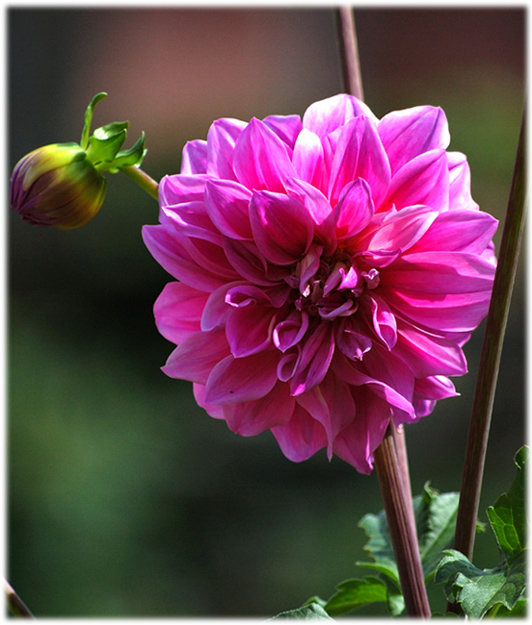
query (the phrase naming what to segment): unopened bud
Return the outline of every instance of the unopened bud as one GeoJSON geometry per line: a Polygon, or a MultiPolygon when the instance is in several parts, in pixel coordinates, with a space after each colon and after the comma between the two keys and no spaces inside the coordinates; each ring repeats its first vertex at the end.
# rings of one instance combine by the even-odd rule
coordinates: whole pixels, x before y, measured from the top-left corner
{"type": "Polygon", "coordinates": [[[26,221],[35,225],[54,226],[63,229],[71,229],[84,225],[98,212],[104,200],[106,188],[106,181],[101,172],[117,173],[123,168],[139,167],[146,152],[144,145],[144,133],[129,150],[119,151],[127,135],[128,122],[113,122],[96,129],[93,135],[89,136],[94,106],[107,95],[102,92],[93,97],[86,111],[80,145],[73,143],[52,144],[36,149],[21,159],[14,168],[10,186],[10,205],[26,221]]]}
{"type": "Polygon", "coordinates": [[[106,180],[96,169],[80,146],[74,143],[47,145],[35,150],[21,159],[14,168],[10,188],[10,205],[26,221],[35,225],[55,226],[61,229],[72,229],[83,225],[93,218],[100,208],[105,196],[106,180]]]}

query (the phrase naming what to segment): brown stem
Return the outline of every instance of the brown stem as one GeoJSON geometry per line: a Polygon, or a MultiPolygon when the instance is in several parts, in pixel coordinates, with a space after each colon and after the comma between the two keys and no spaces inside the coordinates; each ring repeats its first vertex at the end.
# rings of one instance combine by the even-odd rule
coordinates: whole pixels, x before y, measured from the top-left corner
{"type": "Polygon", "coordinates": [[[336,9],[336,19],[338,34],[338,41],[343,82],[346,92],[362,100],[364,99],[358,51],[358,46],[353,11],[351,7],[346,6],[336,9]]]}
{"type": "Polygon", "coordinates": [[[6,596],[7,605],[11,614],[17,617],[34,618],[33,614],[30,611],[11,586],[5,579],[4,584],[6,596]]]}
{"type": "Polygon", "coordinates": [[[526,106],[524,111],[507,211],[489,310],[486,324],[468,436],[457,521],[454,548],[472,559],[481,488],[491,419],[504,336],[517,268],[525,214],[526,176],[526,106]]]}
{"type": "Polygon", "coordinates": [[[382,443],[373,455],[389,530],[399,574],[407,615],[413,617],[429,618],[431,614],[426,591],[418,546],[417,536],[412,506],[412,498],[408,484],[405,480],[405,464],[406,456],[404,452],[404,434],[395,432],[395,426],[391,424],[382,443]]]}

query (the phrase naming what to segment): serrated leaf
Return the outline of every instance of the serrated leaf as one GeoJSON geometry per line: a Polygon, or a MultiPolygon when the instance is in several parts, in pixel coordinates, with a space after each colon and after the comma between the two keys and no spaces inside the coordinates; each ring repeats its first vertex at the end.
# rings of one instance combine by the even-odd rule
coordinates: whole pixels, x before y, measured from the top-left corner
{"type": "Polygon", "coordinates": [[[508,563],[526,547],[527,535],[527,530],[525,495],[526,486],[525,481],[525,470],[530,448],[525,446],[518,451],[515,457],[515,462],[517,469],[517,475],[508,493],[501,495],[495,504],[487,509],[487,514],[498,544],[508,563]]]}
{"type": "Polygon", "coordinates": [[[316,620],[314,619],[323,620],[333,620],[319,604],[315,603],[312,603],[300,608],[283,612],[267,620],[282,619],[316,620]]]}
{"type": "Polygon", "coordinates": [[[424,576],[429,576],[435,569],[441,558],[441,552],[453,544],[459,500],[459,494],[455,492],[440,494],[425,484],[423,496],[414,498],[414,506],[420,554],[424,576]]]}
{"type": "Polygon", "coordinates": [[[525,550],[516,556],[509,566],[505,564],[498,568],[481,570],[474,565],[460,552],[453,550],[447,550],[436,572],[435,582],[445,584],[444,588],[447,599],[451,602],[461,604],[465,615],[472,618],[481,618],[493,608],[499,604],[511,611],[519,600],[523,597],[526,585],[526,565],[525,550]]]}
{"type": "Polygon", "coordinates": [[[387,587],[383,581],[375,577],[366,577],[362,579],[350,579],[343,582],[337,586],[337,591],[327,602],[324,607],[328,614],[332,616],[338,616],[371,603],[387,601],[387,587]]]}
{"type": "Polygon", "coordinates": [[[369,539],[363,549],[368,552],[376,563],[356,562],[357,566],[368,566],[372,568],[379,568],[384,574],[393,579],[399,584],[399,577],[385,513],[382,511],[378,514],[366,514],[359,523],[359,527],[363,528],[369,539]]]}

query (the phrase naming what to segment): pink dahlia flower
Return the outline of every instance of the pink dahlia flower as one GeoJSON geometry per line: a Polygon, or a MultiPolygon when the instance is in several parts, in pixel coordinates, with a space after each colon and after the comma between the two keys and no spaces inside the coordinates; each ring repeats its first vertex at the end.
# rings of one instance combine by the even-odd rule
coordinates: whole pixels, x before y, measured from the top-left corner
{"type": "Polygon", "coordinates": [[[154,305],[156,323],[161,334],[177,346],[162,369],[168,376],[193,381],[196,400],[212,417],[225,420],[232,431],[248,437],[270,429],[285,455],[293,461],[303,461],[324,447],[363,473],[371,472],[374,450],[379,446],[389,423],[413,423],[432,411],[437,400],[457,394],[449,378],[467,372],[462,346],[487,313],[496,263],[491,242],[498,223],[471,199],[469,168],[464,154],[446,151],[450,138],[444,111],[427,105],[390,113],[379,120],[365,104],[348,95],[338,95],[312,104],[302,116],[272,116],[247,123],[232,118],[214,121],[205,140],[190,141],[184,148],[181,174],[164,177],[160,184],[160,225],[143,227],[144,242],[157,261],[178,281],[168,283],[154,305]]]}

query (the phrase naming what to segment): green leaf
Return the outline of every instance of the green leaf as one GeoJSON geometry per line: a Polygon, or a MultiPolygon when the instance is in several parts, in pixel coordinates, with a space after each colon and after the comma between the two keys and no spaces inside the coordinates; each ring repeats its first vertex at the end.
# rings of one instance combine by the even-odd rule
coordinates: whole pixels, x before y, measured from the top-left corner
{"type": "Polygon", "coordinates": [[[301,608],[283,612],[268,620],[281,619],[290,618],[288,619],[311,620],[333,620],[321,606],[317,603],[311,603],[301,608]]]}
{"type": "Polygon", "coordinates": [[[435,583],[444,583],[446,596],[449,601],[461,604],[464,613],[467,617],[480,619],[499,604],[511,611],[524,594],[526,585],[526,551],[522,551],[519,555],[514,558],[510,566],[504,565],[491,569],[482,570],[473,565],[462,553],[454,550],[447,550],[435,575],[435,583]]]}
{"type": "Polygon", "coordinates": [[[459,500],[459,494],[454,492],[441,494],[430,488],[427,483],[424,488],[424,493],[419,497],[414,498],[414,506],[421,561],[425,577],[429,576],[435,569],[441,558],[441,552],[453,544],[459,500]]]}
{"type": "Polygon", "coordinates": [[[525,480],[525,469],[529,453],[529,448],[525,446],[518,451],[515,457],[515,461],[518,471],[517,475],[508,493],[501,495],[495,504],[487,509],[487,514],[498,544],[508,563],[525,548],[527,539],[526,533],[525,480]]]}
{"type": "Polygon", "coordinates": [[[449,601],[460,604],[465,615],[474,618],[499,615],[514,615],[524,609],[522,603],[526,587],[526,530],[527,526],[525,496],[526,479],[525,470],[529,452],[528,447],[522,447],[515,456],[517,475],[509,492],[501,496],[494,505],[487,510],[489,520],[502,555],[502,561],[494,568],[481,570],[471,563],[466,556],[455,550],[447,550],[436,571],[435,582],[444,584],[444,591],[449,601]]]}
{"type": "Polygon", "coordinates": [[[82,132],[81,141],[80,145],[83,150],[86,150],[88,145],[88,140],[90,132],[90,128],[92,121],[93,113],[95,105],[101,100],[107,96],[107,92],[100,92],[93,97],[86,110],[84,118],[84,126],[82,132]]]}
{"type": "Polygon", "coordinates": [[[350,579],[343,582],[337,586],[337,591],[327,602],[324,607],[327,613],[332,616],[336,616],[344,614],[362,606],[370,603],[387,601],[387,587],[383,581],[375,577],[366,577],[363,579],[350,579]]]}

